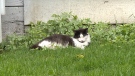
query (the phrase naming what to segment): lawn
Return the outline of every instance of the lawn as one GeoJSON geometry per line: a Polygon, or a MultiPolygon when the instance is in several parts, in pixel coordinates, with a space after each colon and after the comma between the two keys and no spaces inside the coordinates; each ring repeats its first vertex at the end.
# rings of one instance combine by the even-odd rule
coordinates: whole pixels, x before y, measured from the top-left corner
{"type": "Polygon", "coordinates": [[[68,48],[59,48],[55,50],[30,50],[27,48],[19,48],[16,50],[5,52],[4,51],[1,55],[0,53],[0,76],[134,76],[135,74],[134,69],[135,71],[135,47],[135,43],[117,43],[101,42],[97,42],[95,41],[91,43],[91,45],[84,50],[79,49],[70,47],[68,48]]]}

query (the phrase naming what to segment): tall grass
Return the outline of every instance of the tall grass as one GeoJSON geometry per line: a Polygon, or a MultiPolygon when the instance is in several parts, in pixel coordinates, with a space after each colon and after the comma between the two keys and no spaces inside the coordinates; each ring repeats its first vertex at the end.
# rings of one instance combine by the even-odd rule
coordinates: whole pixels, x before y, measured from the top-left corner
{"type": "Polygon", "coordinates": [[[135,53],[134,48],[135,50],[135,44],[127,43],[114,43],[98,42],[94,41],[91,45],[84,50],[79,49],[70,47],[68,48],[59,48],[55,50],[49,50],[51,49],[43,50],[30,50],[26,48],[20,48],[15,51],[5,52],[1,54],[0,55],[0,76],[134,76],[135,74],[134,69],[135,71],[135,53]]]}

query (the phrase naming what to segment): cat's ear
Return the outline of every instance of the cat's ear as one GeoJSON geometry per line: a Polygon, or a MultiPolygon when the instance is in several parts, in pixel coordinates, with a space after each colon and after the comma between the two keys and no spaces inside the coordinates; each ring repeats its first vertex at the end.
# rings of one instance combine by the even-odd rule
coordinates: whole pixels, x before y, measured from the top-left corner
{"type": "Polygon", "coordinates": [[[87,32],[88,32],[88,28],[83,29],[87,32]]]}

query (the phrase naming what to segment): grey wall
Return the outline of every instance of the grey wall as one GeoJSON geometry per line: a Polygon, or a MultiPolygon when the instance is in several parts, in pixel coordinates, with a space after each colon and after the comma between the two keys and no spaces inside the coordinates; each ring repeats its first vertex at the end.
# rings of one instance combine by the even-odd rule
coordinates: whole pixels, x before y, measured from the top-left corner
{"type": "Polygon", "coordinates": [[[35,22],[39,20],[46,21],[50,19],[52,14],[59,14],[63,12],[68,12],[72,11],[73,14],[78,15],[79,18],[92,18],[90,19],[94,22],[98,22],[100,21],[105,22],[109,22],[113,24],[118,23],[131,23],[135,22],[135,17],[134,19],[135,13],[135,7],[134,9],[135,4],[135,0],[6,0],[6,15],[2,16],[2,30],[3,38],[4,38],[8,35],[10,35],[14,33],[18,34],[22,34],[24,33],[24,29],[27,28],[28,27],[23,25],[28,25],[31,21],[34,22],[35,22]]]}
{"type": "Polygon", "coordinates": [[[5,0],[6,4],[6,14],[2,16],[2,31],[3,39],[8,35],[10,35],[14,33],[18,34],[22,34],[24,31],[24,1],[22,0],[5,0]]]}
{"type": "Polygon", "coordinates": [[[80,18],[89,18],[93,21],[91,22],[101,22],[99,21],[105,22],[109,22],[113,24],[118,23],[131,23],[135,22],[135,19],[133,15],[135,15],[135,0],[24,0],[24,9],[25,7],[24,14],[24,24],[29,24],[32,20],[32,22],[36,22],[38,20],[46,21],[50,19],[52,14],[60,14],[62,12],[68,12],[72,11],[72,13],[76,15],[80,18]]]}

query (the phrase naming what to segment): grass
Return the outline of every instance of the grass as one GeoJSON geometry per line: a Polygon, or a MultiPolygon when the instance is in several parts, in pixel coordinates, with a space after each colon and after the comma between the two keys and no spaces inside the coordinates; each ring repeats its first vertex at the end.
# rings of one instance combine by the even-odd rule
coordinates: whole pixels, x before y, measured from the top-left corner
{"type": "Polygon", "coordinates": [[[75,48],[70,47],[68,48],[53,50],[30,50],[26,48],[19,48],[16,50],[2,53],[1,55],[0,53],[0,76],[134,76],[135,74],[134,69],[135,71],[135,47],[135,43],[114,43],[96,42],[92,42],[92,44],[84,50],[82,50],[75,48]]]}

